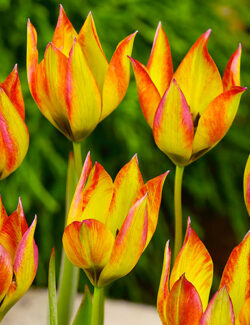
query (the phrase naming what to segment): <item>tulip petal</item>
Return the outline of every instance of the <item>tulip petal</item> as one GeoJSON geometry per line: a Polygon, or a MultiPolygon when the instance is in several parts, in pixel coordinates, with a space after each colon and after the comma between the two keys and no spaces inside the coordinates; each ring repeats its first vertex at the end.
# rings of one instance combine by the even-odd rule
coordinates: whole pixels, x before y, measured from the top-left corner
{"type": "Polygon", "coordinates": [[[165,32],[162,27],[161,22],[159,22],[156,32],[151,52],[149,60],[147,66],[150,76],[153,82],[156,86],[161,96],[162,96],[168,87],[172,78],[173,74],[173,69],[170,45],[165,32]]]}
{"type": "MultiPolygon", "coordinates": [[[[12,259],[7,250],[0,244],[0,301],[2,304],[2,301],[6,294],[10,285],[11,285],[13,273],[12,260],[12,259]]],[[[0,309],[1,311],[1,306],[0,309]]]]}
{"type": "Polygon", "coordinates": [[[99,121],[101,113],[101,97],[99,89],[78,42],[75,42],[70,53],[66,85],[66,97],[69,113],[69,119],[72,130],[74,130],[74,136],[77,140],[81,140],[90,134],[95,128],[99,121]]]}
{"type": "Polygon", "coordinates": [[[236,319],[236,325],[249,325],[250,323],[250,312],[249,314],[250,306],[250,298],[248,298],[245,302],[244,304],[240,310],[240,312],[238,316],[238,319],[236,319]]]}
{"type": "Polygon", "coordinates": [[[250,154],[249,156],[246,165],[244,173],[244,196],[245,202],[249,216],[250,216],[250,154]]]}
{"type": "Polygon", "coordinates": [[[5,221],[7,220],[8,216],[4,206],[2,202],[2,198],[0,194],[0,231],[5,221]]]}
{"type": "Polygon", "coordinates": [[[36,78],[37,73],[38,61],[37,40],[37,33],[34,27],[31,23],[29,19],[28,18],[27,29],[27,74],[29,87],[32,95],[37,104],[39,100],[37,90],[37,76],[36,78]]]}
{"type": "Polygon", "coordinates": [[[196,289],[199,295],[203,306],[203,310],[207,306],[213,275],[213,263],[211,258],[206,248],[195,232],[191,227],[191,222],[189,217],[188,222],[187,229],[183,245],[177,257],[172,270],[170,280],[170,288],[172,288],[174,284],[180,277],[184,272],[186,278],[196,289]]]}
{"type": "Polygon", "coordinates": [[[228,62],[222,79],[224,91],[230,90],[232,87],[236,86],[240,86],[240,69],[241,49],[241,43],[238,48],[235,52],[231,57],[228,62]]]}
{"type": "Polygon", "coordinates": [[[240,244],[234,248],[230,256],[224,269],[223,274],[221,279],[220,288],[225,285],[233,304],[235,316],[237,318],[241,308],[246,300],[250,297],[250,235],[250,230],[244,238],[240,244]]]}
{"type": "Polygon", "coordinates": [[[79,43],[89,66],[98,85],[100,92],[102,91],[103,87],[104,80],[108,69],[108,62],[103,51],[97,34],[93,17],[91,11],[87,17],[81,29],[77,40],[79,43]]]}
{"type": "Polygon", "coordinates": [[[17,64],[16,64],[13,70],[3,83],[1,84],[0,85],[2,87],[12,103],[24,121],[25,115],[25,110],[23,98],[22,93],[21,85],[17,68],[17,64]]]}
{"type": "Polygon", "coordinates": [[[225,287],[224,287],[217,291],[216,293],[211,300],[204,313],[201,319],[200,324],[201,325],[212,325],[216,324],[225,325],[233,325],[235,324],[235,320],[232,303],[225,287]]]}
{"type": "Polygon", "coordinates": [[[36,272],[38,264],[38,250],[36,245],[34,241],[34,233],[37,221],[36,217],[32,224],[26,232],[23,237],[18,247],[15,259],[14,266],[15,280],[13,281],[1,306],[0,311],[4,310],[6,312],[22,297],[31,285],[34,279],[36,272]]]}
{"type": "Polygon", "coordinates": [[[168,170],[167,172],[161,175],[154,178],[146,183],[144,189],[145,189],[145,193],[148,193],[147,200],[148,222],[148,231],[146,247],[150,241],[155,231],[157,224],[158,220],[158,216],[160,207],[162,194],[162,190],[164,183],[165,180],[169,172],[168,170]]]}
{"type": "Polygon", "coordinates": [[[138,261],[144,249],[146,242],[147,237],[148,221],[147,212],[146,207],[147,197],[146,195],[139,200],[133,205],[128,214],[119,232],[116,237],[112,252],[110,258],[109,263],[106,265],[101,274],[98,282],[98,286],[101,287],[108,284],[116,279],[124,276],[130,272],[134,267],[138,261]]]}
{"type": "Polygon", "coordinates": [[[100,274],[102,270],[108,262],[111,254],[115,238],[105,225],[97,220],[91,219],[80,222],[75,222],[69,225],[65,230],[63,237],[63,243],[66,254],[73,264],[84,269],[93,285],[97,284],[100,274]]]}
{"type": "Polygon", "coordinates": [[[136,81],[140,105],[144,116],[147,122],[152,129],[153,125],[156,111],[161,100],[160,94],[150,77],[146,67],[138,61],[130,57],[133,67],[135,77],[136,81]]]}
{"type": "Polygon", "coordinates": [[[127,56],[131,54],[133,46],[135,36],[137,32],[135,32],[127,37],[119,43],[111,59],[105,78],[102,91],[103,103],[101,119],[102,120],[110,114],[120,103],[124,97],[127,90],[129,84],[130,74],[130,64],[127,56]]]}
{"type": "Polygon", "coordinates": [[[55,31],[53,37],[52,42],[56,48],[60,50],[64,55],[69,56],[69,54],[70,50],[73,45],[74,38],[78,36],[75,30],[67,16],[64,10],[62,5],[60,3],[60,8],[59,15],[55,31]]]}
{"type": "Polygon", "coordinates": [[[83,165],[82,172],[78,183],[75,192],[71,205],[67,221],[67,225],[71,223],[79,218],[82,212],[83,196],[83,192],[92,167],[92,163],[90,153],[89,151],[83,165]]]}
{"type": "Polygon", "coordinates": [[[193,137],[194,131],[191,113],[185,98],[181,90],[174,79],[169,88],[165,93],[156,112],[153,128],[153,133],[156,144],[176,165],[186,165],[190,158],[192,151],[193,137]]]}
{"type": "Polygon", "coordinates": [[[175,282],[167,298],[166,313],[167,324],[176,325],[199,325],[199,322],[202,315],[202,304],[198,293],[193,285],[186,279],[184,273],[177,282],[175,282]]]}
{"type": "Polygon", "coordinates": [[[113,182],[110,176],[100,164],[96,162],[90,173],[86,184],[84,188],[80,194],[78,187],[81,186],[81,179],[77,187],[77,191],[73,199],[72,208],[69,213],[68,224],[74,221],[81,221],[85,219],[93,219],[98,220],[103,223],[105,223],[107,218],[108,213],[110,204],[113,194],[113,182]]]}
{"type": "Polygon", "coordinates": [[[216,97],[221,94],[223,90],[221,77],[215,64],[207,50],[207,43],[211,30],[209,30],[201,36],[192,47],[186,55],[174,75],[174,77],[182,90],[189,106],[193,117],[193,121],[195,121],[198,115],[201,115],[210,102],[216,97]]]}
{"type": "Polygon", "coordinates": [[[166,314],[167,306],[167,300],[169,293],[169,277],[170,271],[171,255],[171,251],[169,245],[169,241],[167,241],[165,248],[163,265],[161,277],[160,282],[157,299],[157,309],[163,325],[167,325],[167,318],[166,314]]]}
{"type": "Polygon", "coordinates": [[[228,91],[223,93],[217,97],[210,103],[201,116],[199,120],[196,132],[194,137],[193,148],[193,156],[192,160],[196,159],[208,151],[218,143],[225,135],[229,129],[236,115],[242,93],[244,92],[246,88],[239,87],[235,87],[228,91]]]}
{"type": "Polygon", "coordinates": [[[0,86],[0,179],[5,178],[19,166],[23,160],[27,152],[29,140],[29,135],[27,127],[22,118],[13,105],[3,89],[0,86]],[[16,133],[18,129],[18,137],[16,133]]]}
{"type": "MultiPolygon", "coordinates": [[[[114,182],[114,193],[109,210],[109,214],[107,222],[107,226],[112,232],[115,236],[116,233],[121,227],[132,205],[135,201],[140,191],[144,184],[142,176],[139,168],[137,155],[136,154],[118,173],[114,182]]],[[[141,198],[145,193],[144,193],[139,197],[141,198]]]]}

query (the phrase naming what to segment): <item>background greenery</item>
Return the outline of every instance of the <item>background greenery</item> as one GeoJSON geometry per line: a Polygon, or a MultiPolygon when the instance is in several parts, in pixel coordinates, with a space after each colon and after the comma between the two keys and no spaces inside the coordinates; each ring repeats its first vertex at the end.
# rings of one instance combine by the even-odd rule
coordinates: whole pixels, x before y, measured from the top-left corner
{"type": "MultiPolygon", "coordinates": [[[[28,89],[25,66],[26,46],[26,25],[28,17],[38,30],[38,46],[42,57],[47,43],[51,41],[59,10],[59,2],[55,0],[40,1],[36,0],[0,0],[0,77],[3,82],[17,61],[18,65],[26,107],[26,119],[30,134],[30,145],[28,154],[21,167],[12,175],[0,183],[0,190],[6,208],[10,214],[16,208],[18,196],[21,196],[28,223],[38,213],[38,224],[36,235],[40,255],[39,266],[35,284],[44,287],[47,282],[47,270],[50,251],[55,245],[57,256],[57,272],[59,267],[64,216],[65,183],[68,153],[71,149],[71,143],[52,127],[41,114],[33,101],[28,89]]],[[[175,69],[195,40],[210,27],[213,31],[207,47],[222,73],[229,58],[241,41],[243,49],[241,76],[243,86],[250,85],[249,63],[250,47],[250,13],[248,0],[175,1],[115,0],[100,1],[96,0],[65,0],[61,3],[74,26],[79,31],[88,12],[92,11],[100,38],[106,55],[110,58],[118,42],[126,36],[138,29],[139,33],[136,37],[133,55],[143,63],[147,62],[158,21],[161,20],[170,41],[175,69]]],[[[170,168],[171,172],[166,181],[163,193],[163,199],[158,227],[151,243],[135,268],[128,276],[114,283],[108,288],[110,296],[151,303],[155,303],[161,270],[164,246],[169,237],[173,244],[173,192],[174,166],[158,149],[153,140],[152,133],[145,121],[139,106],[134,78],[132,73],[129,89],[125,98],[119,108],[101,123],[85,142],[83,152],[91,151],[93,159],[99,161],[113,177],[124,164],[137,152],[145,181],[170,168]]],[[[243,96],[235,122],[223,141],[214,149],[185,170],[183,195],[184,207],[184,218],[191,216],[193,226],[207,246],[215,263],[215,272],[220,276],[231,249],[241,240],[248,227],[248,219],[243,200],[242,189],[242,177],[250,146],[249,109],[250,95],[247,91],[243,96]]],[[[218,286],[218,278],[213,286],[218,286]]]]}

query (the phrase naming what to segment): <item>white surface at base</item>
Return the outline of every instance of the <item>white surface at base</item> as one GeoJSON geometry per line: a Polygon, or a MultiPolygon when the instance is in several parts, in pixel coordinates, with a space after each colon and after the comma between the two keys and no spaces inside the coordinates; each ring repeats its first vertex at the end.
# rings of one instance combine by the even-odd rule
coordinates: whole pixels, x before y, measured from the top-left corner
{"type": "MultiPolygon", "coordinates": [[[[155,307],[132,303],[125,301],[107,300],[105,303],[105,325],[141,325],[162,325],[155,307]]],[[[17,304],[13,306],[2,321],[1,325],[46,325],[47,301],[47,291],[44,289],[30,289],[22,299],[17,304]]],[[[78,295],[76,303],[76,309],[80,302],[81,296],[78,295]]]]}

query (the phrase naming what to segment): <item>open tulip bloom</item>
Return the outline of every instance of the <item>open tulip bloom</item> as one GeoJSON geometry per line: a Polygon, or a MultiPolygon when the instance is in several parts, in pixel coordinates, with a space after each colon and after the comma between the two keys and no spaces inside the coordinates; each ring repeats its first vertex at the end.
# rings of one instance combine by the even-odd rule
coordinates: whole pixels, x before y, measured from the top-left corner
{"type": "Polygon", "coordinates": [[[208,304],[209,295],[213,277],[213,262],[206,248],[195,232],[191,227],[191,223],[189,218],[186,234],[183,245],[178,255],[170,275],[171,252],[168,241],[166,245],[162,273],[158,295],[157,304],[159,315],[164,325],[234,325],[245,325],[250,324],[250,262],[250,232],[248,232],[240,244],[234,248],[226,264],[218,290],[208,304]]]}
{"type": "Polygon", "coordinates": [[[19,77],[16,64],[13,70],[4,82],[0,84],[0,180],[5,178],[19,167],[23,160],[27,152],[29,143],[29,135],[27,127],[25,123],[25,109],[19,77]]]}
{"type": "Polygon", "coordinates": [[[38,250],[34,240],[34,235],[36,224],[36,217],[30,227],[27,225],[23,210],[22,205],[20,200],[16,211],[9,216],[8,216],[2,203],[1,196],[0,199],[0,321],[11,307],[24,295],[31,285],[35,276],[38,264],[38,250]]]}
{"type": "Polygon", "coordinates": [[[94,130],[98,123],[111,113],[119,104],[125,95],[129,83],[130,73],[130,65],[127,56],[131,54],[135,33],[130,35],[118,44],[110,62],[106,58],[101,46],[96,30],[93,18],[90,12],[78,35],[62,8],[60,5],[60,12],[57,24],[52,41],[47,47],[42,61],[38,64],[37,35],[35,28],[28,20],[27,41],[27,66],[28,80],[31,93],[40,110],[48,120],[68,138],[75,142],[81,141],[86,137],[94,130]]]}
{"type": "Polygon", "coordinates": [[[84,164],[81,177],[77,186],[68,216],[68,223],[63,236],[63,245],[67,256],[73,264],[83,269],[94,286],[102,287],[127,274],[131,271],[148,244],[156,228],[161,198],[162,187],[168,172],[152,179],[144,184],[138,165],[137,157],[135,156],[119,171],[114,182],[101,165],[96,162],[93,167],[89,153],[84,164]]]}
{"type": "Polygon", "coordinates": [[[209,30],[200,37],[187,53],[177,70],[173,73],[172,59],[168,40],[160,22],[156,32],[152,49],[147,66],[132,58],[131,59],[133,65],[141,108],[147,122],[152,129],[156,144],[176,165],[185,166],[198,158],[214,147],[224,136],[230,127],[235,117],[241,96],[246,88],[240,87],[240,67],[241,45],[229,60],[222,79],[215,64],[207,50],[207,43],[211,30],[209,30]]]}

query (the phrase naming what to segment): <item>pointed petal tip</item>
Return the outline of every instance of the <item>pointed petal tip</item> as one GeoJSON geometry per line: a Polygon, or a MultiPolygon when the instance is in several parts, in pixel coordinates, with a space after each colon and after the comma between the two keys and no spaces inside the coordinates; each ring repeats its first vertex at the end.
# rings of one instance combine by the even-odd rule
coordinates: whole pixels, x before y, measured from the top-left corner
{"type": "Polygon", "coordinates": [[[205,39],[208,39],[212,31],[211,27],[210,29],[207,30],[203,35],[205,39]]]}

